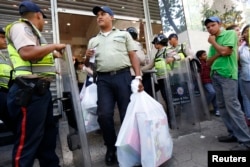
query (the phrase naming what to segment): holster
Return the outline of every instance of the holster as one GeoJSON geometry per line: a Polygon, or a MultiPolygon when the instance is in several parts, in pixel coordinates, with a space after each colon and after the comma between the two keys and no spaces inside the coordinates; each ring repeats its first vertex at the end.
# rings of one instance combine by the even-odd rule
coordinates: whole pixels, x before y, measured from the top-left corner
{"type": "Polygon", "coordinates": [[[50,82],[48,80],[44,79],[38,79],[38,80],[35,85],[35,90],[34,90],[36,95],[40,96],[44,95],[49,88],[50,86],[50,82]]]}
{"type": "Polygon", "coordinates": [[[17,91],[16,96],[16,104],[22,106],[26,107],[27,106],[29,105],[32,99],[33,89],[34,88],[28,87],[24,87],[26,88],[22,88],[17,91]]]}
{"type": "Polygon", "coordinates": [[[15,83],[21,88],[19,89],[18,90],[16,94],[16,98],[15,100],[17,105],[24,106],[24,107],[28,106],[28,105],[31,101],[35,85],[34,83],[30,82],[31,83],[26,82],[23,78],[19,77],[18,76],[15,80],[15,83]]]}
{"type": "Polygon", "coordinates": [[[17,77],[15,80],[15,83],[21,88],[17,91],[16,96],[16,104],[19,105],[24,106],[28,106],[32,99],[32,95],[34,94],[38,96],[43,96],[49,88],[50,87],[50,83],[48,80],[40,78],[33,80],[35,79],[25,79],[21,77],[17,77]]]}

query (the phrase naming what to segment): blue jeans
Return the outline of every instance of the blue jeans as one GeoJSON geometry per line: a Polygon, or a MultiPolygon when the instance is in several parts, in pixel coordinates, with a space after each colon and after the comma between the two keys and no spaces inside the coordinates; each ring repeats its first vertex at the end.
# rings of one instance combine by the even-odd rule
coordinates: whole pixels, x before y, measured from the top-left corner
{"type": "Polygon", "coordinates": [[[112,75],[108,74],[98,75],[97,82],[98,101],[97,102],[98,106],[97,111],[98,117],[98,121],[103,134],[103,138],[106,146],[111,149],[115,149],[115,144],[117,136],[116,133],[114,123],[114,109],[116,102],[118,107],[121,121],[122,122],[124,118],[126,113],[127,107],[130,101],[130,96],[132,92],[131,89],[131,85],[132,77],[129,70],[124,72],[112,75]]]}
{"type": "Polygon", "coordinates": [[[242,98],[243,100],[244,111],[247,118],[248,119],[250,119],[250,81],[246,81],[242,80],[240,82],[241,86],[240,86],[242,98]]]}
{"type": "Polygon", "coordinates": [[[217,109],[216,94],[215,90],[212,84],[213,83],[205,83],[207,84],[203,84],[204,90],[205,88],[206,96],[207,104],[210,105],[208,104],[212,103],[214,110],[215,111],[219,110],[217,109]]]}
{"type": "Polygon", "coordinates": [[[213,85],[216,92],[217,103],[221,116],[222,119],[229,132],[238,139],[238,141],[245,144],[250,147],[250,134],[244,117],[244,113],[242,112],[240,104],[238,100],[237,94],[238,86],[238,81],[229,78],[225,78],[215,73],[212,77],[213,85]]]}

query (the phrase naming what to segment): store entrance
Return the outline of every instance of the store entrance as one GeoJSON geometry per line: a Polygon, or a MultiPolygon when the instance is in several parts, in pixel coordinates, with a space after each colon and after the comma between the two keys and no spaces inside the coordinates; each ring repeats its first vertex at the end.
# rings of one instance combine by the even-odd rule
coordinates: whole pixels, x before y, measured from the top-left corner
{"type": "MultiPolygon", "coordinates": [[[[89,40],[99,32],[99,28],[97,25],[96,21],[96,17],[92,16],[73,14],[64,13],[60,13],[58,14],[59,18],[59,24],[60,42],[69,44],[72,46],[72,50],[73,56],[78,57],[84,56],[87,46],[89,40]]],[[[138,20],[115,19],[113,22],[113,26],[117,28],[122,30],[126,30],[129,27],[134,27],[138,30],[139,34],[139,36],[138,40],[146,47],[145,43],[144,32],[144,24],[138,20]]]]}

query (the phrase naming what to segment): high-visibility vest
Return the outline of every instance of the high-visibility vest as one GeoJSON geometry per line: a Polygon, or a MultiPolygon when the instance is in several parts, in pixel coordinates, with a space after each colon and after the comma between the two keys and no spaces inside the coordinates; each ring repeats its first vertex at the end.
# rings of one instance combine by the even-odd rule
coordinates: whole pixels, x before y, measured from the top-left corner
{"type": "Polygon", "coordinates": [[[10,58],[7,58],[0,50],[0,86],[6,88],[7,90],[8,86],[8,83],[10,79],[10,72],[12,69],[12,65],[9,59],[10,58]]]}
{"type": "Polygon", "coordinates": [[[12,64],[13,64],[14,72],[14,77],[21,75],[28,75],[32,74],[45,75],[55,75],[56,73],[55,65],[53,55],[53,53],[50,53],[45,56],[40,60],[35,62],[25,61],[23,60],[14,46],[13,43],[10,38],[10,30],[13,25],[18,23],[23,22],[30,26],[33,32],[37,37],[39,40],[41,46],[47,44],[47,42],[38,29],[30,22],[26,19],[20,19],[20,20],[8,25],[6,28],[6,35],[8,42],[8,50],[12,64]]]}
{"type": "Polygon", "coordinates": [[[184,51],[186,47],[186,45],[187,44],[183,43],[179,45],[175,48],[176,50],[176,51],[181,58],[181,60],[184,60],[187,55],[186,54],[184,51]]]}
{"type": "Polygon", "coordinates": [[[164,51],[160,54],[159,55],[157,51],[154,61],[154,62],[156,73],[157,76],[160,77],[165,76],[168,70],[169,72],[171,69],[171,65],[167,64],[166,62],[166,58],[167,48],[164,48],[164,51]]]}

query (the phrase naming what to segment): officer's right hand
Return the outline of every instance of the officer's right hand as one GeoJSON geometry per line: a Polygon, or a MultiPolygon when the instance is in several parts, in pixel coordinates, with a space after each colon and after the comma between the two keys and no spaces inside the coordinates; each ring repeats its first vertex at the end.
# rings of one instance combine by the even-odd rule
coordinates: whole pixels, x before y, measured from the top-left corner
{"type": "Polygon", "coordinates": [[[55,44],[55,50],[61,53],[62,53],[62,51],[66,46],[66,44],[55,44]]]}
{"type": "Polygon", "coordinates": [[[89,57],[88,58],[93,56],[95,52],[95,50],[93,49],[87,49],[85,55],[87,56],[85,57],[89,57]]]}

